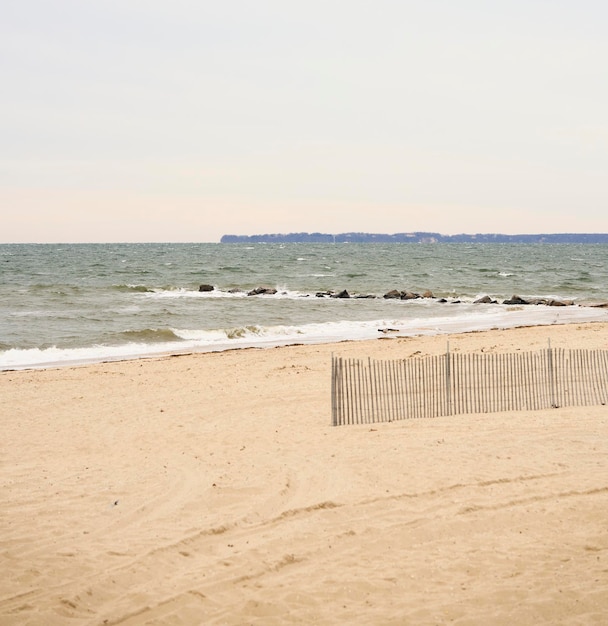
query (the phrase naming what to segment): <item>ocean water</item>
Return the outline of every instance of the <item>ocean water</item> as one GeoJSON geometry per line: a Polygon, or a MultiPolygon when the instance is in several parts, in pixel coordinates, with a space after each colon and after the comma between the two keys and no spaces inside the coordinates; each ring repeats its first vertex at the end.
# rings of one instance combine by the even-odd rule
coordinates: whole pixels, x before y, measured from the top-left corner
{"type": "Polygon", "coordinates": [[[608,246],[597,244],[270,244],[6,244],[0,245],[0,369],[18,369],[195,351],[375,338],[380,329],[397,329],[402,336],[574,321],[608,321],[608,311],[587,304],[608,302],[608,246]],[[473,303],[485,294],[501,302],[515,294],[525,298],[549,298],[575,301],[570,307],[487,305],[473,303]],[[381,297],[392,289],[433,293],[434,298],[401,301],[381,297]],[[316,296],[320,292],[345,290],[352,296],[348,299],[316,296]],[[278,289],[275,295],[247,295],[250,290],[262,286],[278,289]],[[199,292],[200,284],[213,284],[213,292],[199,292]]]}

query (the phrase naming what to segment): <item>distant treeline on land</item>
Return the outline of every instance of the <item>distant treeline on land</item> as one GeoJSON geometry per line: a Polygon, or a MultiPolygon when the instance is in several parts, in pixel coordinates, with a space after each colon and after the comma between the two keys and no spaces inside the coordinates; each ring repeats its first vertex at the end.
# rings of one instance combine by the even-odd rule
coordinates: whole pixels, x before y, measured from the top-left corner
{"type": "Polygon", "coordinates": [[[608,233],[568,233],[546,234],[524,234],[510,235],[490,233],[486,234],[468,234],[446,235],[430,232],[420,232],[384,234],[357,232],[330,234],[316,232],[312,233],[299,232],[301,233],[245,235],[222,235],[220,243],[372,243],[532,243],[608,243],[608,233]]]}

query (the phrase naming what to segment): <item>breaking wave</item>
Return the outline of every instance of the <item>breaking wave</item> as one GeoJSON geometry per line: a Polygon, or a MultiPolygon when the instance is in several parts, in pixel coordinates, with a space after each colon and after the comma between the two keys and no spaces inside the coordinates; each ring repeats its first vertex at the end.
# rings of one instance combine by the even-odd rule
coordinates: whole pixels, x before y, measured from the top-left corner
{"type": "Polygon", "coordinates": [[[311,344],[379,338],[379,331],[394,329],[390,336],[418,336],[543,324],[557,324],[575,321],[607,321],[608,311],[589,307],[518,307],[512,308],[485,306],[463,305],[462,314],[434,317],[420,317],[405,319],[379,319],[368,321],[341,321],[306,324],[297,326],[283,325],[273,326],[251,325],[208,330],[202,329],[150,329],[127,331],[117,334],[114,345],[105,344],[79,348],[60,348],[56,347],[0,350],[0,370],[41,368],[150,357],[191,352],[207,352],[249,347],[268,347],[301,343],[311,344]]]}

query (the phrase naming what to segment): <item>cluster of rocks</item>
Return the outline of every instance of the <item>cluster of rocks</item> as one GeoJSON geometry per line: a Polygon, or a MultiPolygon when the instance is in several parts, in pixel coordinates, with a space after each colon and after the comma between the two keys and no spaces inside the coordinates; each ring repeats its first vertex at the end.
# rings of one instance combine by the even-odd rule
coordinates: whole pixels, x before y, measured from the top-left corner
{"type": "Polygon", "coordinates": [[[429,291],[425,291],[422,295],[420,294],[408,291],[401,291],[394,289],[384,294],[383,299],[396,299],[407,300],[423,298],[434,298],[433,292],[429,291]]]}
{"type": "Polygon", "coordinates": [[[265,287],[257,287],[252,290],[248,291],[247,294],[248,296],[261,295],[273,295],[277,293],[277,290],[273,288],[265,287]]]}
{"type": "MultiPolygon", "coordinates": [[[[510,299],[503,300],[501,304],[508,305],[534,305],[557,306],[570,306],[575,303],[570,300],[560,300],[544,298],[525,299],[517,295],[513,295],[510,299]]],[[[427,290],[421,294],[409,291],[393,289],[381,296],[385,299],[414,300],[415,299],[436,299],[431,291],[427,290]]],[[[346,299],[350,298],[361,299],[373,299],[379,297],[372,294],[361,294],[351,295],[346,289],[339,291],[335,291],[329,290],[315,293],[316,298],[329,298],[346,299]]],[[[248,296],[265,295],[275,295],[278,289],[260,286],[246,292],[248,296]]],[[[499,302],[487,295],[474,301],[475,304],[498,304],[499,302]]],[[[209,284],[202,284],[198,287],[200,292],[208,292],[214,290],[214,286],[209,284]]],[[[228,291],[235,294],[243,290],[237,289],[232,289],[228,291]]],[[[449,302],[444,298],[438,298],[437,302],[449,302]]],[[[461,300],[451,300],[450,303],[459,303],[461,300]]]]}
{"type": "MultiPolygon", "coordinates": [[[[510,299],[506,299],[501,303],[507,305],[534,305],[557,306],[570,306],[574,305],[574,302],[570,300],[560,300],[544,298],[537,298],[526,300],[517,295],[513,295],[510,299]]],[[[477,304],[482,303],[495,304],[499,303],[488,296],[485,296],[473,302],[477,304]]]]}
{"type": "MultiPolygon", "coordinates": [[[[264,295],[273,295],[277,293],[276,289],[268,287],[257,287],[247,292],[247,296],[264,295]]],[[[209,292],[215,290],[214,286],[209,284],[200,284],[198,292],[209,292]]],[[[241,293],[244,291],[238,288],[228,289],[228,293],[241,293]]]]}
{"type": "MultiPolygon", "coordinates": [[[[574,305],[573,301],[564,301],[552,299],[538,298],[526,300],[517,295],[513,295],[510,299],[504,300],[501,304],[512,305],[535,305],[558,306],[565,306],[574,305]]],[[[381,296],[385,299],[413,300],[416,299],[436,299],[432,292],[428,290],[421,294],[409,291],[401,291],[394,289],[381,296]]],[[[316,297],[348,298],[351,297],[348,291],[344,290],[339,292],[317,292],[316,297]]],[[[498,301],[488,296],[485,296],[474,301],[475,304],[498,304],[498,301]]],[[[356,295],[355,298],[374,298],[377,296],[371,295],[356,295]]],[[[440,298],[436,301],[443,303],[448,302],[446,298],[440,298]]],[[[451,300],[450,303],[460,303],[460,300],[451,300]]]]}
{"type": "Polygon", "coordinates": [[[318,292],[314,295],[318,298],[331,298],[346,299],[350,298],[367,299],[372,299],[377,297],[372,294],[359,294],[351,296],[347,290],[343,290],[338,292],[330,291],[318,292]]]}

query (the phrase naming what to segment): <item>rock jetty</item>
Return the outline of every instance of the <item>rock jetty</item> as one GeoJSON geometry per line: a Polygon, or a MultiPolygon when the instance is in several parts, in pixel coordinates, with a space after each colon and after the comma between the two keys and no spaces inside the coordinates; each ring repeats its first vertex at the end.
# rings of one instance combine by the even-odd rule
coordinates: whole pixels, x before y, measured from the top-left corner
{"type": "MultiPolygon", "coordinates": [[[[421,293],[406,289],[400,289],[394,288],[381,295],[365,293],[350,292],[346,289],[319,291],[313,295],[317,298],[348,299],[388,299],[407,301],[423,299],[432,299],[440,303],[458,304],[462,301],[456,298],[448,299],[444,297],[436,297],[431,290],[426,290],[421,293]]],[[[474,304],[483,304],[521,306],[530,306],[537,305],[557,307],[572,306],[576,303],[569,299],[541,298],[526,298],[515,294],[501,302],[489,295],[485,295],[473,301],[474,304]]],[[[249,296],[261,296],[274,295],[278,293],[276,288],[265,286],[259,286],[252,289],[230,288],[225,293],[243,293],[249,296]]],[[[222,291],[210,284],[201,284],[197,290],[200,292],[222,291]]],[[[586,302],[583,306],[602,308],[608,308],[608,302],[592,303],[586,302]]],[[[301,297],[309,297],[314,294],[303,294],[301,297]]]]}

